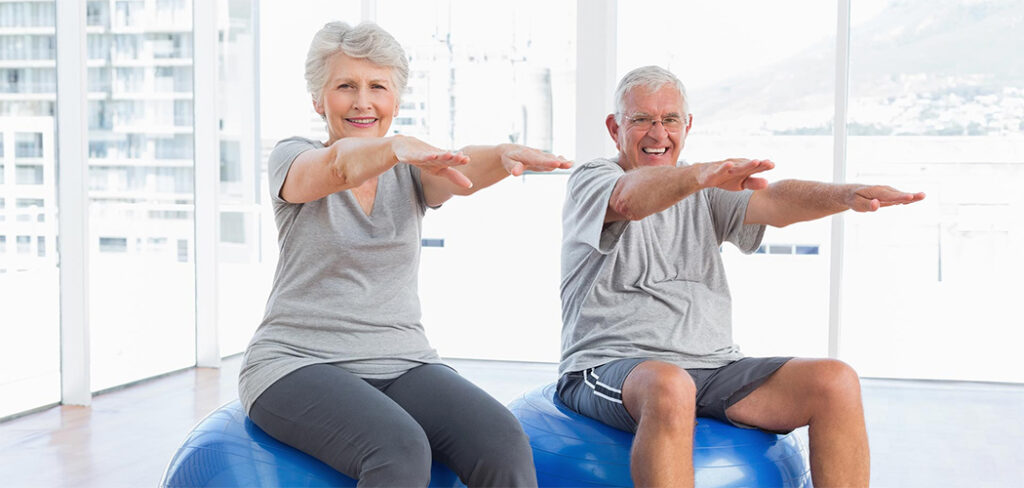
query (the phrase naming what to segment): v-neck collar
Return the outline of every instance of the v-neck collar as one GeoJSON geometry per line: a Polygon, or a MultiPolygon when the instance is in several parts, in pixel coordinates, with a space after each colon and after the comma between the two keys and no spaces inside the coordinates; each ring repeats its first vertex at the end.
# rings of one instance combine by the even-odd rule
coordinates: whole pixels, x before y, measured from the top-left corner
{"type": "Polygon", "coordinates": [[[358,212],[367,220],[372,220],[377,211],[379,201],[379,197],[381,193],[382,180],[388,172],[377,175],[377,179],[371,206],[368,213],[363,207],[362,204],[354,192],[350,190],[345,192],[350,196],[358,212]]]}

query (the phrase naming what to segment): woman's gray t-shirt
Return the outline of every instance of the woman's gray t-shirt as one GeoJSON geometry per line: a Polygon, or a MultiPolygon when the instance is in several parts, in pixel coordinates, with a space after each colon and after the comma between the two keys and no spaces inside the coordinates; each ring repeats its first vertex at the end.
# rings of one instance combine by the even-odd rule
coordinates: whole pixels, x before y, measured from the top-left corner
{"type": "Polygon", "coordinates": [[[421,222],[426,209],[418,167],[400,163],[379,176],[376,197],[370,216],[365,213],[351,191],[341,191],[304,204],[287,203],[279,195],[292,161],[303,151],[325,147],[321,142],[296,137],[280,141],[271,154],[268,163],[271,196],[279,235],[280,256],[264,317],[248,347],[241,366],[239,392],[246,412],[264,390],[285,375],[307,365],[332,362],[363,378],[392,379],[420,364],[441,362],[439,357],[428,341],[422,327],[417,278],[420,254],[421,222]]]}

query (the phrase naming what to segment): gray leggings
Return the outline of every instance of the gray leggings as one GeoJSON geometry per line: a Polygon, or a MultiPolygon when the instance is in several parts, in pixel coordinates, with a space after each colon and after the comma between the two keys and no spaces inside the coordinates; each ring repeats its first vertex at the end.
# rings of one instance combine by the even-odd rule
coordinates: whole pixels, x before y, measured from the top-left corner
{"type": "Polygon", "coordinates": [[[335,365],[322,364],[304,367],[278,380],[258,397],[248,414],[253,422],[273,437],[319,459],[347,476],[358,479],[358,486],[423,487],[428,485],[432,458],[449,466],[467,486],[536,487],[537,483],[528,439],[515,417],[495,399],[445,365],[431,364],[419,366],[393,380],[368,382],[335,365]]]}

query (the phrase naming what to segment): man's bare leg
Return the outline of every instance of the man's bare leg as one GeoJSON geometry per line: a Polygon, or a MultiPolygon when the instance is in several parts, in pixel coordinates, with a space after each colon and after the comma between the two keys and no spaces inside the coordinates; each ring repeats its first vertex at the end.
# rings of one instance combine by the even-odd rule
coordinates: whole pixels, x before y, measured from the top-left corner
{"type": "Polygon", "coordinates": [[[657,361],[645,361],[634,368],[624,381],[622,396],[625,408],[639,422],[631,453],[631,474],[635,486],[650,487],[692,487],[694,483],[694,473],[692,463],[692,444],[694,427],[696,390],[692,379],[687,371],[671,364],[657,361]]]}
{"type": "Polygon", "coordinates": [[[786,363],[756,390],[727,410],[728,417],[734,421],[768,430],[787,431],[809,424],[811,471],[814,486],[821,488],[834,487],[868,487],[870,472],[870,457],[862,404],[859,379],[853,369],[838,360],[793,359],[786,363]]]}

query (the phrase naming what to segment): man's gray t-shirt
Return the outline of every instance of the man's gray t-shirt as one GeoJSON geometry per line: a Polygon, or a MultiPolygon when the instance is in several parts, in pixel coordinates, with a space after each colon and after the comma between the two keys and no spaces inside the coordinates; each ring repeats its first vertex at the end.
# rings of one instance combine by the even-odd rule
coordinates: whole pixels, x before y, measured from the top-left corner
{"type": "Polygon", "coordinates": [[[368,217],[350,191],[341,191],[304,204],[287,203],[279,195],[291,164],[301,152],[324,147],[321,142],[300,138],[289,138],[278,143],[268,159],[270,189],[279,235],[280,256],[264,317],[246,351],[240,374],[239,394],[247,412],[263,390],[292,371],[311,364],[334,363],[361,377],[391,379],[420,364],[441,362],[436,352],[429,344],[420,321],[417,275],[420,255],[421,221],[426,209],[418,168],[402,163],[379,175],[375,203],[368,217]]]}
{"type": "Polygon", "coordinates": [[[669,362],[684,368],[716,368],[743,357],[731,337],[731,300],[720,252],[722,242],[731,242],[747,254],[757,249],[763,235],[764,225],[743,225],[751,191],[733,192],[712,188],[701,190],[665,210],[637,221],[620,221],[604,226],[604,219],[615,182],[625,173],[615,159],[597,159],[577,168],[569,178],[563,214],[563,238],[561,259],[562,355],[559,374],[578,371],[623,358],[649,358],[669,362]]]}

